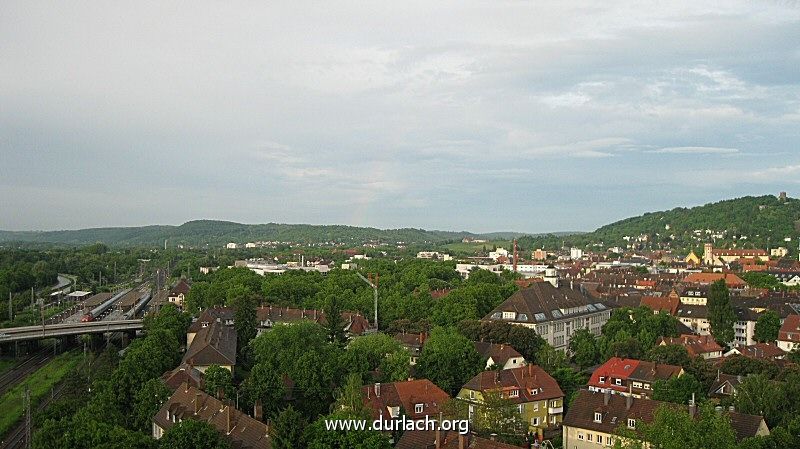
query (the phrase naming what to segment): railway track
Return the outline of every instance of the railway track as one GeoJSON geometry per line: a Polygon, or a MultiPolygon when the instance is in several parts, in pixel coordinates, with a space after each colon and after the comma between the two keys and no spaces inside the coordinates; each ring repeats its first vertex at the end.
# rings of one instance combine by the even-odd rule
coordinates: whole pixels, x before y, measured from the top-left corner
{"type": "MultiPolygon", "coordinates": [[[[26,447],[26,436],[25,417],[23,416],[12,430],[7,433],[0,444],[0,449],[14,449],[26,447]]],[[[47,396],[40,401],[36,407],[37,412],[46,408],[52,402],[57,399],[62,395],[64,387],[63,382],[56,387],[51,396],[47,396]]]]}
{"type": "Polygon", "coordinates": [[[0,377],[0,395],[4,394],[9,390],[18,384],[49,361],[52,356],[52,351],[42,349],[21,362],[0,377]]]}

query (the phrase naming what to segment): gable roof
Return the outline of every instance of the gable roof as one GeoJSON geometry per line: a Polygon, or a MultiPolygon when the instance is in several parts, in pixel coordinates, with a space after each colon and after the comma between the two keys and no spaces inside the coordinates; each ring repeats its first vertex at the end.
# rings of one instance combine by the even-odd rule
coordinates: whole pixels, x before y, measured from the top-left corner
{"type": "Polygon", "coordinates": [[[659,345],[679,345],[685,348],[690,356],[692,357],[708,353],[721,352],[723,349],[714,339],[712,335],[702,335],[682,334],[678,337],[661,337],[658,342],[659,345]]]}
{"type": "Polygon", "coordinates": [[[675,314],[680,303],[679,297],[669,295],[667,296],[643,296],[640,301],[640,305],[647,307],[656,312],[665,311],[671,315],[675,315],[675,314]]]}
{"type": "Polygon", "coordinates": [[[182,361],[193,366],[208,366],[213,364],[222,365],[236,365],[237,338],[235,330],[231,327],[223,325],[215,321],[213,321],[206,327],[200,329],[196,334],[185,354],[182,361]]]}
{"type": "Polygon", "coordinates": [[[683,283],[706,284],[710,284],[719,280],[724,279],[727,286],[730,287],[743,287],[747,285],[746,282],[733,273],[711,273],[703,272],[701,273],[691,273],[683,279],[683,283]]]}
{"type": "Polygon", "coordinates": [[[232,447],[246,449],[269,449],[271,445],[266,424],[255,419],[227,404],[209,395],[198,388],[182,383],[152,418],[152,422],[166,431],[182,420],[193,419],[207,423],[216,429],[222,436],[230,442],[232,447]]]}
{"type": "Polygon", "coordinates": [[[778,341],[787,341],[796,343],[800,343],[800,315],[794,314],[786,317],[779,331],[778,341]]]}
{"type": "MultiPolygon", "coordinates": [[[[460,435],[454,431],[441,431],[439,435],[441,442],[440,449],[457,449],[462,447],[465,449],[518,449],[520,447],[487,439],[470,434],[466,435],[460,435]]],[[[395,446],[395,449],[436,449],[436,431],[422,431],[410,430],[403,433],[395,446]]]]}
{"type": "Polygon", "coordinates": [[[376,420],[380,415],[385,419],[390,418],[389,408],[397,407],[403,410],[405,415],[415,420],[428,416],[434,416],[438,414],[443,403],[450,399],[449,395],[427,379],[419,379],[407,381],[381,384],[379,383],[363,386],[361,390],[364,404],[372,410],[372,415],[376,420]],[[422,412],[416,413],[416,404],[423,404],[422,412]]]}
{"type": "Polygon", "coordinates": [[[564,395],[557,382],[545,371],[540,366],[530,364],[525,366],[506,370],[490,370],[480,372],[466,383],[462,388],[482,392],[499,390],[505,392],[510,390],[519,389],[519,397],[509,397],[512,403],[522,403],[563,397],[564,395]]]}
{"type": "Polygon", "coordinates": [[[177,296],[181,294],[186,295],[190,291],[190,286],[185,279],[181,279],[170,291],[170,297],[177,296]]]}
{"type": "MultiPolygon", "coordinates": [[[[641,399],[612,394],[596,393],[585,390],[581,390],[564,417],[563,425],[578,428],[613,434],[619,426],[626,426],[628,418],[647,423],[652,423],[655,412],[660,406],[672,407],[689,411],[687,406],[648,399],[641,399]],[[602,420],[598,423],[594,420],[595,413],[601,413],[602,420]]],[[[762,427],[766,428],[763,417],[755,415],[748,415],[736,412],[725,412],[729,417],[734,431],[738,440],[755,436],[762,427]]]]}
{"type": "Polygon", "coordinates": [[[523,356],[510,345],[506,344],[499,344],[484,342],[474,342],[475,348],[483,360],[491,358],[495,365],[502,367],[506,364],[509,359],[523,359],[523,356]]]}
{"type": "Polygon", "coordinates": [[[485,316],[484,320],[500,320],[518,322],[533,323],[570,318],[589,314],[608,309],[608,306],[602,303],[598,303],[579,288],[572,288],[565,286],[556,288],[548,282],[535,282],[529,287],[516,292],[485,316]],[[503,312],[515,312],[515,317],[509,320],[502,318],[503,312]]]}

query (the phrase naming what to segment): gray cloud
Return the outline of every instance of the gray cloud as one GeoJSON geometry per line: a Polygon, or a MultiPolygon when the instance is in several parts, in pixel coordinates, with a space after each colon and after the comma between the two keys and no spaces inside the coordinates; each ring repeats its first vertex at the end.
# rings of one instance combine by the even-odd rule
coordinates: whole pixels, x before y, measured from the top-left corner
{"type": "Polygon", "coordinates": [[[588,229],[631,213],[783,188],[797,172],[779,172],[776,157],[788,168],[800,164],[796,150],[800,127],[800,52],[800,8],[790,3],[730,1],[653,3],[620,1],[568,6],[562,2],[411,2],[379,5],[367,2],[196,3],[192,6],[147,1],[135,5],[6,1],[0,9],[0,210],[0,228],[20,229],[179,222],[203,216],[251,222],[280,221],[485,230],[514,229],[533,231],[588,229]],[[737,174],[726,182],[701,189],[672,181],[686,177],[686,159],[697,156],[714,162],[715,179],[737,174]]]}

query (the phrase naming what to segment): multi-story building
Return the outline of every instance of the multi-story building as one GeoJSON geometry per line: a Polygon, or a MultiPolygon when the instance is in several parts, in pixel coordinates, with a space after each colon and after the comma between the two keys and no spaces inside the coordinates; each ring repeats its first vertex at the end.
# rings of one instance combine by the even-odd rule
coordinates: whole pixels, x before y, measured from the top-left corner
{"type": "MultiPolygon", "coordinates": [[[[638,399],[631,396],[622,396],[583,390],[577,396],[564,419],[562,428],[563,448],[568,449],[595,449],[603,447],[613,446],[618,438],[617,433],[621,427],[635,433],[642,424],[652,423],[656,409],[665,406],[687,411],[692,417],[698,412],[695,404],[687,406],[646,399],[638,399]]],[[[738,442],[749,437],[768,435],[769,429],[762,416],[723,411],[728,417],[738,442]]]]}
{"type": "Polygon", "coordinates": [[[599,335],[602,327],[611,316],[611,309],[603,303],[598,302],[583,291],[577,283],[566,286],[560,286],[557,279],[552,282],[533,282],[530,287],[518,291],[484,317],[485,320],[505,321],[515,325],[520,325],[533,329],[552,346],[560,350],[566,350],[573,333],[579,329],[589,329],[594,335],[599,335]]]}
{"type": "Polygon", "coordinates": [[[477,413],[481,413],[480,407],[484,402],[487,394],[496,393],[507,399],[517,406],[519,412],[531,431],[539,432],[549,428],[557,427],[561,424],[564,407],[564,395],[557,382],[549,374],[539,367],[534,365],[528,365],[518,368],[503,370],[491,370],[481,372],[464,385],[456,397],[467,402],[470,422],[474,420],[477,413]]]}
{"type": "Polygon", "coordinates": [[[429,417],[433,418],[438,417],[441,407],[451,397],[428,379],[418,379],[407,381],[388,383],[379,383],[363,386],[361,390],[364,405],[371,413],[372,418],[387,420],[394,418],[399,418],[401,414],[412,420],[416,421],[429,417]]]}
{"type": "Polygon", "coordinates": [[[632,359],[623,359],[614,356],[594,371],[588,383],[589,391],[608,392],[612,394],[629,395],[646,398],[651,397],[654,383],[660,380],[665,381],[673,377],[677,377],[683,374],[683,369],[679,366],[670,365],[632,359]]]}

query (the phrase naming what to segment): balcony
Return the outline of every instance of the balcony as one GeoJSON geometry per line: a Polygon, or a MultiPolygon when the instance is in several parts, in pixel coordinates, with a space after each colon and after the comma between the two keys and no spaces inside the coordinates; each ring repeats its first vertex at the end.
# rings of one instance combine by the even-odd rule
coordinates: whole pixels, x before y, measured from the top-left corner
{"type": "Polygon", "coordinates": [[[549,415],[562,414],[564,409],[563,410],[563,406],[559,406],[561,407],[549,407],[548,409],[548,413],[549,415]]]}

